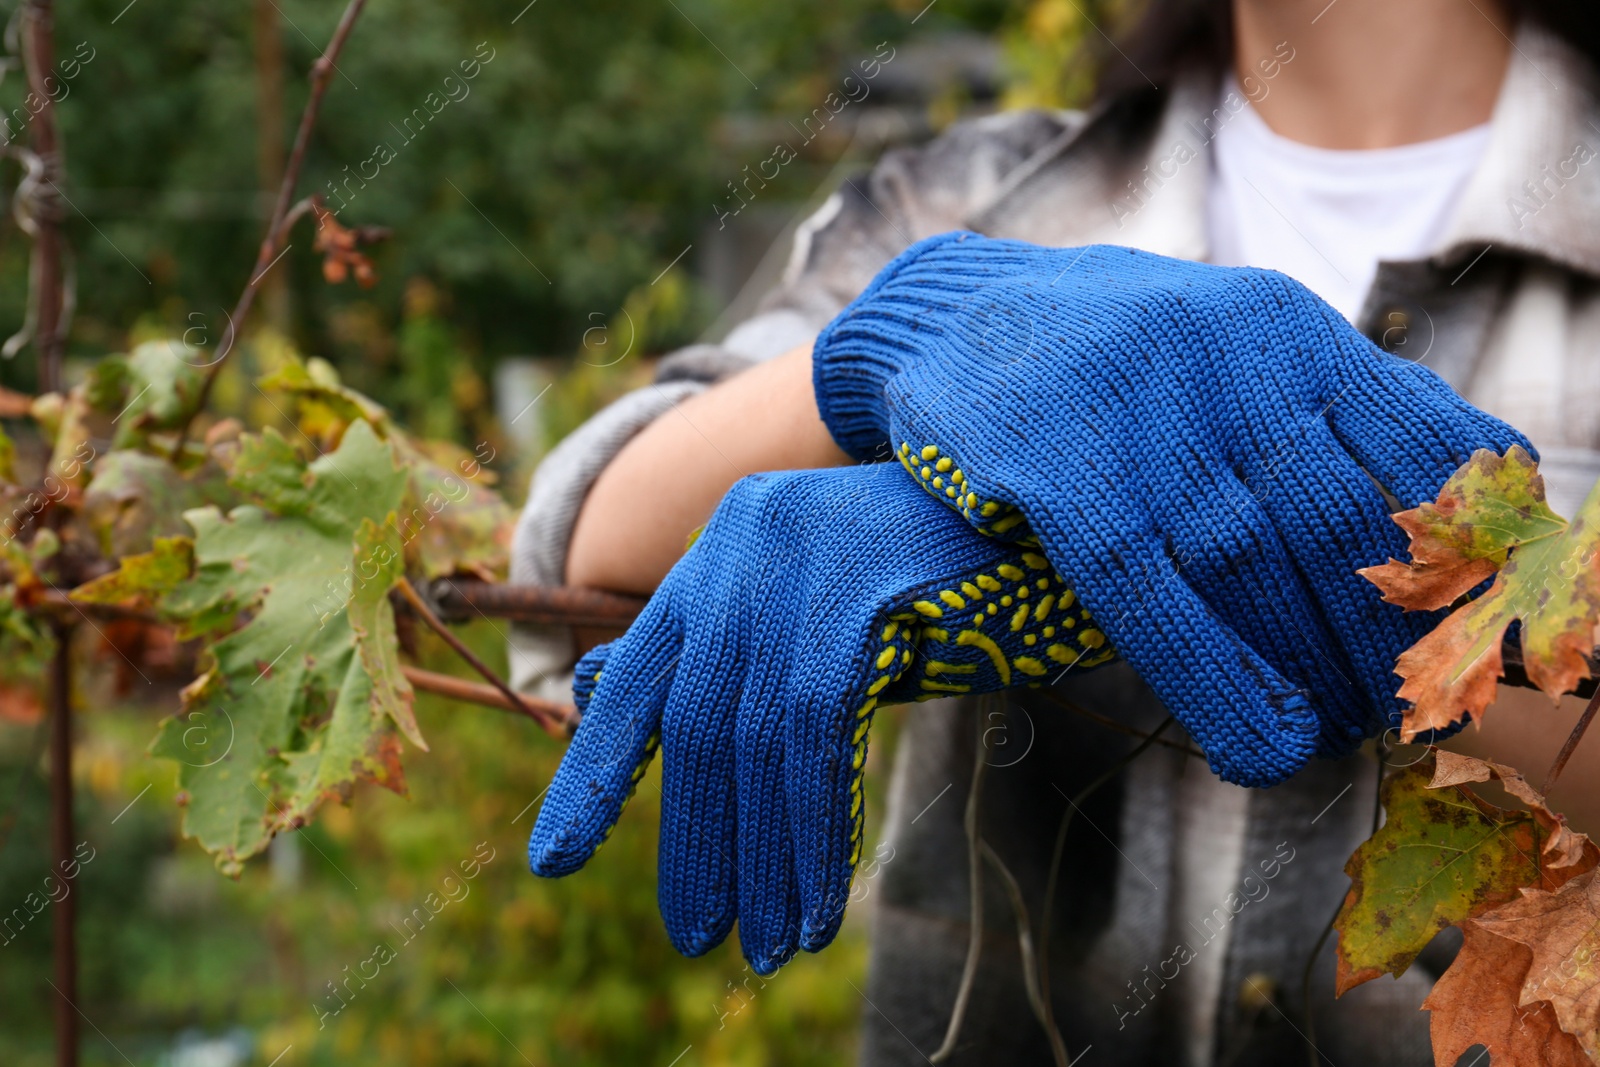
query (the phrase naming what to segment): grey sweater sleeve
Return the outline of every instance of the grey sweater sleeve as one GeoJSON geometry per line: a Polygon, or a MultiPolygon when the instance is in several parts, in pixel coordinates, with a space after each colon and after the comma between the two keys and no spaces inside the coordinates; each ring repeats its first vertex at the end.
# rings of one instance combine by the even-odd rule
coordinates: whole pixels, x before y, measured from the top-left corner
{"type": "MultiPolygon", "coordinates": [[[[681,402],[746,367],[808,343],[897,254],[918,239],[961,227],[994,196],[1007,176],[1078,120],[1077,116],[1035,111],[1006,113],[961,123],[925,146],[892,150],[869,173],[848,179],[796,231],[783,279],[761,302],[756,314],[732,330],[719,345],[691,345],[662,359],[653,384],[626,395],[591,418],[553,450],[538,467],[514,534],[510,578],[515,584],[560,585],[564,577],[569,539],[583,501],[602,471],[635,434],[681,402]]],[[[511,683],[520,690],[551,699],[568,700],[574,653],[568,627],[514,625],[510,639],[511,683]]]]}

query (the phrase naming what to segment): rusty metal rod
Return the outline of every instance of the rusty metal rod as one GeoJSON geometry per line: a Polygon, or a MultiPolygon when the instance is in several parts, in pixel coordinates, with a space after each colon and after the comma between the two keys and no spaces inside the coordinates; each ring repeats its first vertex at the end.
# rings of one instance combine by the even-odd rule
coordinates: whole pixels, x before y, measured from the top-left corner
{"type": "MultiPolygon", "coordinates": [[[[466,622],[482,616],[558,625],[625,628],[643,607],[644,600],[580,588],[529,586],[490,583],[474,580],[438,579],[429,586],[430,595],[439,607],[437,617],[449,622],[466,622]]],[[[1537,688],[1528,680],[1519,643],[1508,637],[1502,647],[1503,677],[1500,684],[1521,688],[1537,688]]],[[[58,617],[76,615],[76,609],[64,595],[47,591],[36,595],[35,608],[56,612],[58,617]]],[[[83,613],[97,617],[136,617],[155,620],[149,613],[111,605],[86,604],[77,606],[83,613]]],[[[1572,693],[1582,699],[1591,699],[1600,688],[1600,679],[1593,677],[1581,680],[1572,693]]],[[[1600,665],[1600,648],[1591,658],[1600,665]]]]}
{"type": "MultiPolygon", "coordinates": [[[[1538,688],[1528,677],[1523,662],[1522,649],[1519,642],[1508,635],[1502,643],[1502,663],[1503,673],[1500,684],[1514,687],[1534,689],[1538,688]]],[[[1600,689],[1600,680],[1593,675],[1579,681],[1572,694],[1584,699],[1592,699],[1600,689]]],[[[1591,665],[1600,666],[1600,648],[1596,648],[1589,658],[1591,665]]]]}
{"type": "Polygon", "coordinates": [[[480,615],[526,622],[582,626],[623,628],[639,614],[646,602],[641,599],[582,588],[509,585],[472,580],[438,579],[431,585],[430,592],[445,619],[456,622],[468,621],[480,615]]]}

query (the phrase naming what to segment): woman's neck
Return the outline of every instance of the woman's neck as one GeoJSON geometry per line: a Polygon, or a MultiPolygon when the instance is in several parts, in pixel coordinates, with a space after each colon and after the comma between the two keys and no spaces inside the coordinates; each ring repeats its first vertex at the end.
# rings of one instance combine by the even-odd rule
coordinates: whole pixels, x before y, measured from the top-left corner
{"type": "Polygon", "coordinates": [[[1235,76],[1248,91],[1251,79],[1268,90],[1249,94],[1263,120],[1278,134],[1305,144],[1334,149],[1377,149],[1435,139],[1488,122],[1511,54],[1513,25],[1500,0],[1234,0],[1235,76]],[[1278,63],[1274,78],[1262,83],[1263,62],[1278,63]],[[1293,58],[1283,63],[1285,43],[1293,58]]]}

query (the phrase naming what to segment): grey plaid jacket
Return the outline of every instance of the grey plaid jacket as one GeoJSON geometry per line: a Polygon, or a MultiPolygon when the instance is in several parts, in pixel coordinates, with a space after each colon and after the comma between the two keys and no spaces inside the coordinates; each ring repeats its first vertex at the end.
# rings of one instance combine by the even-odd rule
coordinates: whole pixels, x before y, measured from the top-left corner
{"type": "MultiPolygon", "coordinates": [[[[1332,943],[1318,941],[1348,887],[1342,863],[1372,829],[1378,763],[1371,753],[1312,766],[1281,787],[1255,792],[1220,783],[1180,745],[1152,747],[1076,808],[1050,913],[1048,997],[1069,1054],[1087,1064],[1274,1065],[1306,1061],[1308,1042],[1336,1066],[1432,1065],[1422,998],[1455,949],[1444,934],[1401,980],[1378,979],[1334,1000],[1332,943]]],[[[1218,112],[1218,78],[1199,75],[1107,113],[1012,112],[960,124],[926,146],[889,152],[869,173],[847,180],[795,233],[786,273],[753,314],[716,345],[696,345],[663,359],[656,384],[624,397],[567,438],[539,468],[515,539],[513,581],[559,585],[573,522],[592,481],[629,438],[675,404],[739,368],[807,342],[897,253],[917,239],[957,228],[1060,246],[1107,242],[1203,261],[1207,254],[1203,206],[1218,112]]],[[[1588,65],[1546,32],[1523,28],[1493,119],[1491,143],[1445,238],[1424,260],[1383,263],[1356,324],[1389,351],[1431,366],[1471,401],[1522,428],[1539,448],[1554,507],[1568,515],[1600,475],[1600,108],[1588,65]]],[[[972,871],[963,819],[974,802],[982,838],[1008,873],[1038,937],[1049,855],[1068,800],[1116,764],[1166,713],[1127,667],[1117,664],[999,704],[960,700],[919,706],[906,720],[892,778],[883,840],[869,866],[872,946],[860,1061],[868,1065],[921,1064],[944,1040],[971,934],[972,871]]],[[[1051,1053],[1023,984],[1016,912],[999,867],[981,863],[981,962],[951,1063],[1051,1063],[1051,1053]]],[[[569,634],[523,626],[513,639],[513,673],[520,687],[564,698],[573,654],[569,634]]]]}

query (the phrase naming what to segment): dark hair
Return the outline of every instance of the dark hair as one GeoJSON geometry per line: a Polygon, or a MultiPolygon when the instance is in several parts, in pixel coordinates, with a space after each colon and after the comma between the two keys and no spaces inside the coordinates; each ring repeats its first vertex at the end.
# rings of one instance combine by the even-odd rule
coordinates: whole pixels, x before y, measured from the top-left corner
{"type": "MultiPolygon", "coordinates": [[[[1178,74],[1195,67],[1220,69],[1233,60],[1233,20],[1231,0],[1147,0],[1124,33],[1116,34],[1118,46],[1104,48],[1097,61],[1096,101],[1110,105],[1135,103],[1154,89],[1167,89],[1178,74]]],[[[1514,18],[1532,18],[1572,45],[1594,67],[1600,70],[1600,4],[1593,0],[1504,0],[1514,18]]]]}

